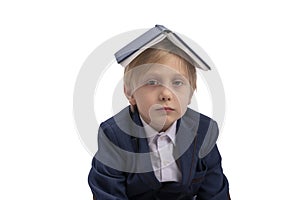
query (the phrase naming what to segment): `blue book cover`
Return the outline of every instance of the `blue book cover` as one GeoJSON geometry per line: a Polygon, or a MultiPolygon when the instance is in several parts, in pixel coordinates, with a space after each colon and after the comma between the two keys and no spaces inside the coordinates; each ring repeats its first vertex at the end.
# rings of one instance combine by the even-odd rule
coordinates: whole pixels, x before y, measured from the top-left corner
{"type": "Polygon", "coordinates": [[[192,60],[194,65],[199,68],[203,70],[211,70],[210,66],[191,48],[176,34],[167,28],[161,25],[156,25],[134,40],[115,53],[115,56],[118,63],[125,67],[135,58],[141,53],[145,50],[165,39],[167,39],[186,53],[192,60]]]}

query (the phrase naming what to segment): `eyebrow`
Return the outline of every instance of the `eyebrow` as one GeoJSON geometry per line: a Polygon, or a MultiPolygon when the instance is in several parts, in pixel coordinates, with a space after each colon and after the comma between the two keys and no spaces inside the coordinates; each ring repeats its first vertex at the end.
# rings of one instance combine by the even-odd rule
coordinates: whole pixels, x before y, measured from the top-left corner
{"type": "MultiPolygon", "coordinates": [[[[164,76],[163,75],[159,73],[155,72],[151,72],[149,73],[145,73],[143,76],[143,78],[153,78],[151,77],[155,78],[158,77],[160,78],[164,76]]],[[[189,80],[188,75],[184,74],[176,73],[172,73],[174,74],[171,74],[173,78],[182,78],[188,80],[189,80]]]]}

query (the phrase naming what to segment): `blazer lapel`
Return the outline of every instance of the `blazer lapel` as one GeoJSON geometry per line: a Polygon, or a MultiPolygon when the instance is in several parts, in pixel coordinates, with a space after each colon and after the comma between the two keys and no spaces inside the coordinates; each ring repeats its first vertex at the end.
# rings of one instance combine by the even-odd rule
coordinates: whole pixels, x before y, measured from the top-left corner
{"type": "Polygon", "coordinates": [[[182,174],[182,184],[184,185],[188,184],[191,179],[192,173],[194,170],[196,166],[197,156],[197,149],[199,148],[197,144],[197,133],[198,127],[194,120],[191,120],[184,115],[178,122],[179,122],[177,126],[176,143],[174,151],[174,156],[177,161],[177,165],[178,164],[182,174]]]}
{"type": "Polygon", "coordinates": [[[132,142],[136,148],[135,148],[138,160],[137,163],[139,166],[138,168],[143,172],[135,174],[139,177],[140,180],[146,184],[151,186],[154,189],[161,187],[161,183],[156,178],[153,170],[150,156],[150,152],[147,138],[145,137],[145,133],[141,120],[137,111],[133,112],[135,113],[131,113],[132,118],[134,122],[133,126],[135,126],[132,130],[137,137],[132,137],[132,142]]]}

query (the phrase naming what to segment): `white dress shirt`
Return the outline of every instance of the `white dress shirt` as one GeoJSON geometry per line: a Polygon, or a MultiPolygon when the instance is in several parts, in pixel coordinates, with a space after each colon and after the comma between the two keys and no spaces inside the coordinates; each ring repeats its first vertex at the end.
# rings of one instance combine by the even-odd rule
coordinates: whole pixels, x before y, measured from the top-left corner
{"type": "Polygon", "coordinates": [[[164,132],[158,132],[146,123],[140,116],[142,122],[145,130],[148,142],[149,148],[151,152],[150,156],[154,173],[157,179],[161,182],[173,181],[177,182],[181,182],[181,173],[176,163],[173,155],[173,151],[175,143],[176,131],[176,126],[177,122],[175,122],[164,132]]]}

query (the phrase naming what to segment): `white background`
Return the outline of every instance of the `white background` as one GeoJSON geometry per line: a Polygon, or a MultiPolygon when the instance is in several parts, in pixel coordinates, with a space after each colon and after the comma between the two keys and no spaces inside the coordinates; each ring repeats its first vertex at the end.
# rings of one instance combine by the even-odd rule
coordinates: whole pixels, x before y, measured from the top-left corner
{"type": "Polygon", "coordinates": [[[104,41],[120,33],[141,28],[150,28],[157,24],[162,24],[174,31],[184,34],[200,44],[214,61],[222,79],[226,96],[226,117],[218,143],[223,157],[223,169],[229,180],[232,199],[240,200],[261,199],[299,199],[299,138],[299,89],[300,13],[297,1],[288,0],[276,1],[257,0],[201,1],[117,1],[1,1],[0,6],[0,121],[0,186],[0,199],[91,199],[91,194],[87,182],[87,178],[92,158],[83,146],[77,133],[72,111],[74,85],[82,64],[91,52],[104,41]]]}

